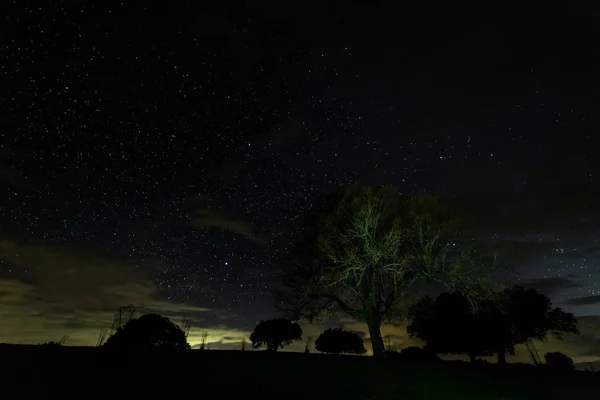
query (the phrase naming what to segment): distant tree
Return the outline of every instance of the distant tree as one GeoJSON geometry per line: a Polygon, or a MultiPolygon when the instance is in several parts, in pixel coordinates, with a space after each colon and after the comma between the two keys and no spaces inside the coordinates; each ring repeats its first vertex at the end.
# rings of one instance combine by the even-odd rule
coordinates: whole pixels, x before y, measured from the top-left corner
{"type": "Polygon", "coordinates": [[[64,335],[58,342],[52,341],[42,343],[38,344],[41,346],[48,347],[58,347],[62,346],[66,343],[69,338],[69,336],[68,335],[64,335]]]}
{"type": "Polygon", "coordinates": [[[354,332],[344,330],[341,328],[330,329],[324,331],[317,339],[315,343],[315,349],[320,352],[338,354],[344,353],[357,354],[362,354],[366,353],[366,349],[364,347],[364,341],[359,335],[354,332]]]}
{"type": "Polygon", "coordinates": [[[276,351],[281,348],[292,343],[293,341],[302,339],[302,330],[298,323],[294,323],[287,319],[283,318],[277,318],[264,321],[258,323],[250,337],[252,343],[254,348],[266,346],[268,351],[276,351]]]}
{"type": "Polygon", "coordinates": [[[423,349],[415,346],[411,346],[401,350],[398,355],[398,358],[402,360],[417,362],[423,362],[440,361],[439,357],[434,353],[426,349],[423,349]]]}
{"type": "Polygon", "coordinates": [[[485,356],[496,353],[500,364],[506,363],[506,353],[514,354],[514,346],[533,340],[545,340],[549,334],[559,339],[566,333],[578,334],[577,322],[573,315],[558,308],[552,308],[550,298],[531,289],[525,289],[519,285],[502,292],[496,301],[484,301],[477,310],[470,309],[466,298],[459,293],[443,293],[434,301],[426,296],[410,309],[411,324],[406,328],[410,337],[418,337],[425,341],[428,349],[439,354],[467,354],[473,362],[477,356],[485,356]]]}
{"type": "Polygon", "coordinates": [[[563,371],[567,371],[575,369],[574,363],[572,359],[566,355],[560,352],[547,352],[544,356],[547,366],[551,368],[563,371]]]}
{"type": "Polygon", "coordinates": [[[293,245],[282,261],[283,278],[281,287],[275,290],[278,308],[294,320],[303,319],[312,321],[329,312],[340,311],[366,323],[375,355],[383,355],[385,348],[380,328],[382,323],[391,322],[401,317],[406,309],[410,293],[418,283],[435,282],[460,292],[476,307],[477,302],[494,294],[494,286],[488,278],[496,260],[482,252],[475,252],[472,238],[461,236],[448,209],[435,198],[424,195],[410,197],[401,195],[395,188],[387,187],[355,187],[332,192],[321,198],[292,239],[293,245]]]}
{"type": "Polygon", "coordinates": [[[135,319],[130,319],[109,338],[103,346],[107,348],[132,349],[164,348],[175,349],[186,349],[191,348],[187,342],[185,332],[178,326],[174,324],[166,317],[156,314],[147,314],[135,319]]]}

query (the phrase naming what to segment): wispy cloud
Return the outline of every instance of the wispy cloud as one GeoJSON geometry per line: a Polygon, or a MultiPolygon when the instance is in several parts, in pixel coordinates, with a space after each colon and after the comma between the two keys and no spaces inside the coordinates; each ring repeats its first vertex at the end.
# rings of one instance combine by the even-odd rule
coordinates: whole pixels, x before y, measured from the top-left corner
{"type": "Polygon", "coordinates": [[[191,201],[195,208],[192,210],[192,221],[195,226],[201,228],[218,228],[227,230],[231,232],[242,236],[258,244],[265,244],[268,239],[254,232],[253,224],[247,221],[229,216],[209,206],[203,197],[199,196],[191,201]]]}
{"type": "Polygon", "coordinates": [[[221,310],[168,301],[161,298],[152,277],[169,266],[161,259],[147,259],[136,263],[132,261],[99,253],[46,244],[23,244],[5,239],[0,242],[0,260],[11,267],[12,276],[0,277],[0,342],[17,343],[38,343],[58,339],[68,334],[70,345],[95,345],[101,330],[110,328],[116,310],[122,306],[132,305],[141,313],[154,312],[168,317],[175,323],[181,323],[183,317],[192,321],[192,327],[189,337],[190,344],[194,345],[200,342],[198,331],[208,331],[211,340],[218,341],[223,337],[248,334],[227,326],[227,322],[232,320],[232,314],[221,310]]]}
{"type": "Polygon", "coordinates": [[[579,288],[583,285],[577,281],[577,276],[573,275],[569,275],[561,277],[534,278],[523,280],[519,282],[519,284],[536,289],[536,290],[549,296],[553,296],[561,291],[571,289],[579,288]]]}
{"type": "Polygon", "coordinates": [[[572,298],[565,301],[564,304],[575,305],[589,305],[596,304],[600,303],[600,295],[594,295],[590,296],[587,296],[572,298]]]}

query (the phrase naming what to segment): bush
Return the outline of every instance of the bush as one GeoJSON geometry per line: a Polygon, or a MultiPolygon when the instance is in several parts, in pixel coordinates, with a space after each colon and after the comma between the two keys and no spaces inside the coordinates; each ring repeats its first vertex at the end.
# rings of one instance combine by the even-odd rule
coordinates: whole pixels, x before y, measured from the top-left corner
{"type": "Polygon", "coordinates": [[[333,329],[327,329],[319,336],[315,343],[315,349],[321,352],[328,353],[339,354],[343,353],[360,354],[366,353],[363,340],[359,335],[354,332],[344,330],[340,328],[333,329]]]}
{"type": "Polygon", "coordinates": [[[440,361],[439,357],[436,354],[421,348],[415,346],[411,346],[401,350],[398,355],[399,359],[408,361],[429,362],[433,362],[440,361]]]}

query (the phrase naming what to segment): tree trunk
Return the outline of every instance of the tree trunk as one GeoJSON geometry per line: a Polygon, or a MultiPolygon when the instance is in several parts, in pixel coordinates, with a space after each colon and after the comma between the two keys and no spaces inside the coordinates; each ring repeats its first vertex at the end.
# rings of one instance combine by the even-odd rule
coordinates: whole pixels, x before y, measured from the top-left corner
{"type": "Polygon", "coordinates": [[[472,354],[468,354],[468,356],[470,360],[471,363],[472,361],[472,363],[476,361],[476,359],[475,355],[472,354]]]}
{"type": "Polygon", "coordinates": [[[506,357],[506,351],[503,349],[497,350],[498,364],[503,364],[501,365],[507,364],[506,357]]]}
{"type": "Polygon", "coordinates": [[[381,323],[378,321],[368,321],[367,323],[369,331],[374,356],[383,356],[385,351],[384,343],[380,328],[381,323]]]}

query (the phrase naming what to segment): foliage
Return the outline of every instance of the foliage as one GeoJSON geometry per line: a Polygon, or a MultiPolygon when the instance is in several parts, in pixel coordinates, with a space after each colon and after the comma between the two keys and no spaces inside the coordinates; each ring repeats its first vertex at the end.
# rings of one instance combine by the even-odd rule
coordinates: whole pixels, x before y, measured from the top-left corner
{"type": "Polygon", "coordinates": [[[344,330],[341,328],[330,329],[324,331],[317,339],[315,343],[315,349],[321,352],[337,354],[343,353],[360,354],[366,353],[363,340],[359,335],[354,332],[344,330]]]}
{"type": "Polygon", "coordinates": [[[302,339],[302,330],[298,323],[294,323],[287,319],[283,318],[277,318],[264,321],[258,323],[250,337],[252,343],[254,348],[258,348],[262,346],[266,346],[268,351],[277,351],[278,349],[290,344],[294,341],[302,339]]]}
{"type": "Polygon", "coordinates": [[[180,327],[172,323],[169,319],[158,314],[147,314],[135,319],[130,319],[111,336],[109,337],[104,346],[108,348],[131,349],[165,348],[170,349],[186,349],[190,347],[187,341],[185,334],[180,327]]]}
{"type": "Polygon", "coordinates": [[[478,356],[486,356],[494,353],[498,354],[499,362],[505,362],[505,353],[514,354],[514,345],[526,343],[532,340],[545,340],[549,334],[559,339],[566,333],[578,334],[577,322],[573,315],[558,308],[553,308],[549,298],[533,289],[525,289],[519,285],[502,292],[496,301],[486,301],[475,311],[469,308],[468,301],[461,293],[444,293],[437,297],[435,301],[428,297],[424,297],[410,309],[411,323],[406,329],[410,337],[417,337],[426,341],[428,349],[439,354],[468,354],[473,361],[478,356]]]}
{"type": "Polygon", "coordinates": [[[321,199],[292,238],[294,244],[283,260],[282,287],[275,291],[278,307],[294,320],[300,319],[315,320],[327,313],[340,310],[368,325],[375,356],[385,351],[380,329],[381,322],[393,322],[403,315],[416,284],[423,282],[437,282],[462,293],[473,307],[482,299],[488,298],[496,292],[488,277],[494,259],[476,251],[471,245],[472,241],[457,234],[456,226],[448,209],[435,198],[425,195],[408,197],[400,195],[393,187],[381,187],[354,187],[329,193],[321,199]]]}
{"type": "Polygon", "coordinates": [[[544,356],[547,366],[551,368],[563,371],[567,371],[575,369],[574,363],[572,359],[566,355],[560,352],[547,352],[544,356]]]}

